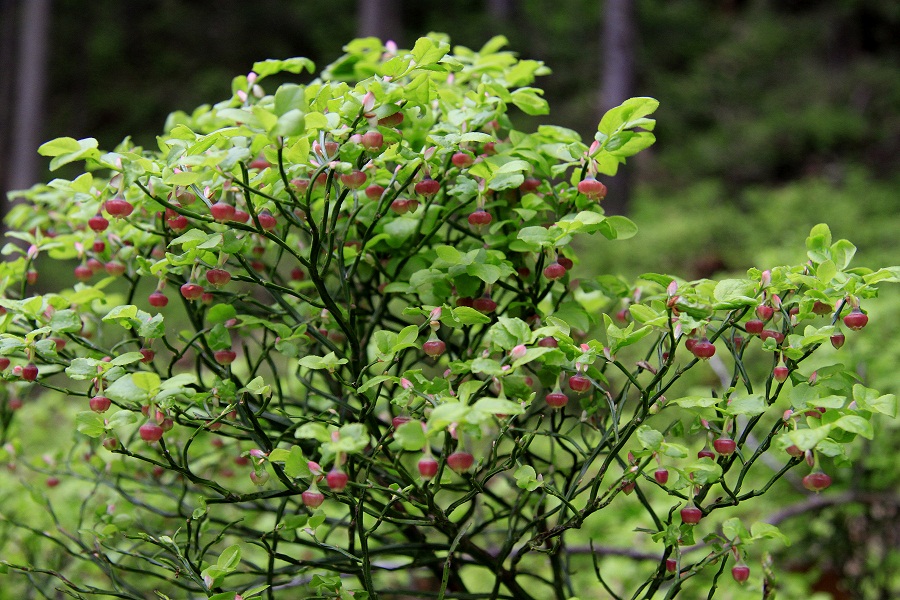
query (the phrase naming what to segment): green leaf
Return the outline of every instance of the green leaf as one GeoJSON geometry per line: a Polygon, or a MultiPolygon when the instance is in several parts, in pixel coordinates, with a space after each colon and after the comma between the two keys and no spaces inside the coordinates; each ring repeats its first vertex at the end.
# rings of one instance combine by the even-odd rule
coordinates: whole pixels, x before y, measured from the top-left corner
{"type": "Polygon", "coordinates": [[[513,475],[516,480],[517,487],[530,491],[532,491],[543,485],[543,480],[538,479],[534,468],[528,465],[521,465],[516,470],[513,475]]]}
{"type": "Polygon", "coordinates": [[[646,425],[641,425],[636,431],[637,437],[643,448],[654,451],[658,451],[664,440],[662,433],[649,427],[646,425]]]}
{"type": "Polygon", "coordinates": [[[743,392],[735,392],[730,398],[725,409],[728,414],[737,415],[755,416],[764,413],[767,408],[766,402],[763,394],[747,394],[743,392]]]}
{"type": "Polygon", "coordinates": [[[684,408],[707,408],[715,406],[721,402],[720,398],[696,396],[686,396],[670,401],[675,404],[684,408]]]}
{"type": "Polygon", "coordinates": [[[425,446],[427,442],[422,424],[419,420],[413,420],[403,424],[394,431],[394,438],[405,451],[421,451],[425,446]]]}
{"type": "Polygon", "coordinates": [[[77,413],[75,421],[77,430],[88,437],[97,438],[103,435],[106,430],[104,420],[98,413],[91,411],[85,411],[77,413]]]}
{"type": "MultiPolygon", "coordinates": [[[[470,307],[454,307],[451,312],[454,319],[462,325],[469,325],[489,323],[491,321],[490,317],[470,307]]],[[[446,314],[449,311],[443,311],[442,316],[446,314]]]]}
{"type": "Polygon", "coordinates": [[[285,71],[297,74],[301,73],[305,69],[311,73],[315,72],[315,64],[310,60],[303,57],[297,57],[283,60],[270,59],[254,63],[252,69],[258,76],[257,81],[273,74],[285,71]]]}
{"type": "Polygon", "coordinates": [[[860,384],[853,385],[853,398],[861,409],[865,410],[869,410],[890,416],[896,418],[898,411],[898,406],[897,397],[893,394],[879,395],[878,391],[866,387],[860,384]]]}
{"type": "Polygon", "coordinates": [[[776,539],[781,541],[786,545],[790,546],[790,541],[776,526],[763,522],[760,521],[752,523],[750,532],[753,539],[776,539]]]}
{"type": "Polygon", "coordinates": [[[842,429],[848,432],[860,435],[867,439],[873,439],[874,435],[874,431],[870,422],[862,417],[855,415],[845,415],[830,424],[834,427],[842,429]]]}
{"type": "Polygon", "coordinates": [[[818,443],[827,438],[831,430],[831,426],[822,426],[815,429],[800,429],[789,432],[788,437],[799,449],[804,451],[815,448],[818,443]]]}
{"type": "Polygon", "coordinates": [[[150,395],[148,388],[139,387],[135,382],[134,377],[139,374],[126,374],[115,381],[105,388],[105,395],[118,403],[137,404],[145,404],[149,401],[150,395]]]}
{"type": "Polygon", "coordinates": [[[306,478],[310,477],[311,473],[308,466],[308,462],[299,446],[295,445],[291,447],[289,455],[285,463],[284,471],[287,476],[293,478],[306,478]]]}
{"type": "Polygon", "coordinates": [[[492,415],[513,415],[522,414],[526,411],[520,403],[511,401],[506,399],[490,397],[484,397],[475,402],[472,408],[475,411],[492,415]]]}
{"type": "Polygon", "coordinates": [[[542,97],[543,91],[536,88],[525,87],[513,91],[511,95],[512,101],[516,106],[528,115],[543,115],[549,113],[549,103],[542,97]]]}

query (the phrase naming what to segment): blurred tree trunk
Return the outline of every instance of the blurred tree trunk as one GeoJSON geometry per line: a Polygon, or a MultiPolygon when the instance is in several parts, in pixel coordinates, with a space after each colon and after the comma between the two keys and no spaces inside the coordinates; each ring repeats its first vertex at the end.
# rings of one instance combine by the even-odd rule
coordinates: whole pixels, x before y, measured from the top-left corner
{"type": "MultiPolygon", "coordinates": [[[[13,86],[11,93],[13,97],[7,112],[11,119],[9,127],[10,141],[4,145],[8,167],[3,182],[3,214],[6,214],[6,191],[27,188],[39,181],[40,161],[36,151],[41,142],[47,63],[48,44],[51,13],[51,0],[23,0],[18,3],[19,25],[13,37],[17,42],[11,62],[6,64],[6,72],[12,74],[13,86]],[[14,62],[15,69],[10,68],[14,62]]],[[[4,2],[3,15],[7,15],[7,4],[17,4],[4,2]]],[[[5,22],[4,30],[12,26],[5,22]]],[[[4,49],[4,60],[9,58],[4,49]]]]}
{"type": "Polygon", "coordinates": [[[384,41],[391,40],[401,43],[402,34],[401,9],[399,0],[359,0],[357,7],[357,36],[362,37],[374,36],[384,41]]]}
{"type": "MultiPolygon", "coordinates": [[[[635,69],[634,64],[635,17],[633,0],[605,0],[601,43],[603,51],[600,99],[601,113],[620,104],[633,94],[635,69]]],[[[627,211],[631,193],[631,169],[621,167],[616,177],[604,179],[608,189],[608,194],[604,204],[606,211],[613,214],[623,214],[627,211]]]]}

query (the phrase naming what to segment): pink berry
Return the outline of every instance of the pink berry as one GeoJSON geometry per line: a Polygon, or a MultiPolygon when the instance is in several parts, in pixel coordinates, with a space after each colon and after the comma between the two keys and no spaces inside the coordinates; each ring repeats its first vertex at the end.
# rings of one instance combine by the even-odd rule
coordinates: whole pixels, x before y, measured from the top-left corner
{"type": "Polygon", "coordinates": [[[258,214],[258,218],[260,226],[266,231],[270,231],[276,227],[277,223],[277,219],[272,214],[267,211],[264,211],[258,214]]]}
{"type": "Polygon", "coordinates": [[[110,275],[116,277],[125,273],[126,267],[125,265],[119,262],[115,261],[108,261],[104,266],[105,271],[110,275]]]}
{"type": "Polygon", "coordinates": [[[569,377],[568,384],[573,391],[581,393],[586,392],[591,389],[592,385],[591,381],[587,378],[581,375],[576,374],[569,377]]]}
{"type": "Polygon", "coordinates": [[[187,218],[182,215],[176,215],[167,219],[166,222],[170,228],[174,231],[178,232],[182,231],[187,228],[189,223],[187,218]]]}
{"type": "Polygon", "coordinates": [[[565,267],[558,262],[553,262],[543,269],[543,274],[546,279],[551,280],[556,280],[561,278],[565,275],[567,271],[565,267]]]}
{"type": "Polygon", "coordinates": [[[831,477],[825,473],[820,471],[817,471],[809,474],[802,479],[802,483],[805,488],[811,491],[818,492],[827,488],[831,485],[832,481],[831,477]]]}
{"type": "Polygon", "coordinates": [[[10,363],[10,359],[4,356],[0,356],[0,371],[6,370],[9,367],[10,363]]]}
{"type": "Polygon", "coordinates": [[[558,342],[555,338],[551,337],[545,337],[538,341],[538,346],[542,347],[553,348],[558,348],[558,342]]]}
{"type": "Polygon", "coordinates": [[[224,365],[228,365],[233,363],[236,358],[236,352],[232,350],[228,349],[220,350],[214,352],[214,357],[217,363],[224,365]]]}
{"type": "Polygon", "coordinates": [[[487,314],[494,312],[497,308],[497,304],[488,296],[482,296],[482,297],[474,299],[471,307],[480,312],[487,314]]]}
{"type": "Polygon", "coordinates": [[[760,334],[760,339],[765,340],[771,338],[775,340],[779,345],[784,339],[784,334],[780,332],[774,330],[770,330],[766,329],[768,330],[763,330],[760,334]]]}
{"type": "Polygon", "coordinates": [[[217,288],[225,285],[229,283],[231,279],[231,274],[226,270],[216,268],[218,269],[211,269],[206,272],[206,278],[209,283],[217,288]]]}
{"type": "Polygon", "coordinates": [[[519,187],[519,190],[524,193],[529,193],[534,191],[540,186],[541,180],[531,177],[527,177],[519,187]]]}
{"type": "Polygon", "coordinates": [[[33,363],[29,363],[23,367],[21,377],[26,381],[31,382],[35,381],[39,373],[38,367],[33,363]]]}
{"type": "Polygon", "coordinates": [[[411,421],[410,417],[403,415],[399,415],[392,418],[392,426],[395,430],[404,424],[411,421]]]}
{"type": "Polygon", "coordinates": [[[429,480],[436,476],[439,466],[438,461],[429,455],[421,457],[417,464],[418,471],[424,480],[429,480]]]}
{"type": "Polygon", "coordinates": [[[373,184],[366,187],[364,191],[365,194],[368,199],[373,200],[380,198],[385,191],[385,187],[375,184],[373,184]]]}
{"type": "Polygon", "coordinates": [[[147,364],[153,361],[155,357],[155,353],[152,349],[148,348],[141,348],[140,351],[142,358],[140,362],[144,364],[147,364]]]}
{"type": "Polygon", "coordinates": [[[327,484],[332,491],[337,492],[343,491],[346,487],[349,479],[347,473],[335,467],[327,474],[326,479],[327,484]]]}
{"type": "Polygon", "coordinates": [[[468,221],[471,227],[479,227],[489,225],[492,221],[492,215],[482,209],[480,209],[468,215],[468,221]]]}
{"type": "Polygon", "coordinates": [[[713,441],[713,445],[717,453],[723,456],[728,456],[735,452],[736,444],[733,439],[725,437],[721,437],[713,441]]]}
{"type": "Polygon", "coordinates": [[[139,436],[145,441],[149,443],[154,443],[160,440],[164,432],[163,428],[155,423],[149,422],[142,425],[139,429],[139,436]]]}
{"type": "Polygon", "coordinates": [[[789,369],[783,365],[778,365],[773,370],[773,377],[776,381],[781,382],[785,381],[789,375],[789,369]]]}
{"type": "Polygon", "coordinates": [[[384,141],[383,134],[376,130],[370,130],[361,136],[361,145],[368,150],[373,152],[381,150],[384,141]]]}
{"type": "Polygon", "coordinates": [[[747,333],[756,335],[761,333],[764,329],[765,325],[764,322],[757,319],[753,319],[745,323],[745,329],[747,333]]]}
{"type": "Polygon", "coordinates": [[[439,182],[429,177],[426,177],[417,183],[414,188],[416,193],[425,196],[432,196],[438,193],[440,186],[439,182]]]}
{"type": "Polygon", "coordinates": [[[763,304],[756,307],[756,315],[764,322],[770,320],[774,314],[774,308],[771,306],[763,304]]]}
{"type": "Polygon", "coordinates": [[[107,397],[98,395],[91,398],[89,402],[89,405],[92,411],[99,413],[105,412],[110,408],[111,404],[111,400],[107,397]]]}
{"type": "Polygon", "coordinates": [[[667,572],[674,573],[677,568],[677,562],[675,559],[669,558],[667,559],[666,560],[666,568],[667,572]]]}
{"type": "Polygon", "coordinates": [[[831,336],[830,339],[832,345],[835,349],[839,349],[844,345],[846,338],[842,332],[838,331],[831,336]]]}
{"type": "Polygon", "coordinates": [[[457,451],[446,457],[447,465],[454,471],[461,474],[469,470],[474,463],[474,456],[467,452],[457,451]]]}
{"type": "Polygon", "coordinates": [[[451,158],[453,165],[461,169],[471,166],[474,162],[474,158],[470,154],[463,152],[458,152],[453,154],[451,158]]]}
{"type": "Polygon", "coordinates": [[[691,350],[695,357],[704,360],[711,358],[715,354],[716,350],[715,346],[706,337],[696,342],[696,343],[691,350]]]}
{"type": "Polygon", "coordinates": [[[105,231],[109,225],[109,221],[100,214],[98,214],[90,218],[88,222],[89,227],[94,231],[99,233],[105,231]]]}
{"type": "Polygon", "coordinates": [[[659,485],[665,485],[668,481],[669,477],[669,473],[667,469],[663,468],[658,468],[654,473],[654,478],[659,485]]]}
{"type": "Polygon", "coordinates": [[[232,220],[236,222],[242,223],[246,223],[250,220],[250,215],[248,212],[238,209],[236,209],[233,216],[232,220]]]}
{"type": "Polygon", "coordinates": [[[851,312],[843,318],[844,325],[852,330],[859,330],[866,326],[868,322],[868,316],[862,312],[859,308],[854,308],[851,312]]]}
{"type": "Polygon", "coordinates": [[[164,307],[168,304],[168,298],[162,292],[157,290],[150,294],[148,298],[148,301],[151,306],[159,308],[164,307]]]}
{"type": "Polygon", "coordinates": [[[202,286],[189,282],[182,285],[180,289],[182,295],[185,299],[193,301],[198,299],[202,296],[204,291],[202,286]]]}
{"type": "Polygon", "coordinates": [[[75,278],[80,281],[88,281],[93,275],[93,271],[89,266],[85,265],[80,265],[74,268],[74,272],[75,278]]]}
{"type": "Polygon", "coordinates": [[[699,523],[703,516],[701,510],[693,506],[688,506],[680,510],[680,515],[683,523],[693,525],[699,523]]]}
{"type": "Polygon", "coordinates": [[[561,392],[552,392],[548,393],[545,399],[548,405],[554,408],[562,408],[568,403],[569,399],[567,395],[561,392]]]}
{"type": "Polygon", "coordinates": [[[355,170],[347,174],[340,175],[341,182],[347,187],[351,189],[357,189],[361,187],[366,183],[367,177],[365,173],[359,170],[355,170]]]}
{"type": "Polygon", "coordinates": [[[715,459],[715,453],[707,448],[703,448],[702,450],[698,451],[697,455],[699,459],[709,458],[710,459],[715,459]]]}
{"type": "Polygon", "coordinates": [[[602,183],[598,181],[592,176],[588,176],[578,184],[578,192],[593,200],[601,200],[606,197],[607,190],[606,186],[602,183]]]}
{"type": "Polygon", "coordinates": [[[123,218],[128,216],[133,212],[134,208],[129,202],[121,198],[114,198],[106,202],[104,206],[108,214],[117,218],[123,218]]]}
{"type": "Polygon", "coordinates": [[[425,354],[431,357],[437,357],[441,355],[445,352],[446,348],[445,342],[438,340],[428,340],[423,345],[423,350],[425,354]]]}
{"type": "Polygon", "coordinates": [[[311,509],[315,509],[322,505],[325,499],[324,495],[316,489],[310,488],[301,494],[302,501],[305,506],[311,509]]]}
{"type": "Polygon", "coordinates": [[[235,214],[235,208],[231,205],[221,201],[220,201],[210,206],[210,213],[215,220],[219,222],[224,222],[232,220],[235,214]]]}
{"type": "Polygon", "coordinates": [[[744,565],[736,565],[731,570],[733,578],[736,582],[741,583],[745,582],[749,578],[750,570],[748,566],[744,565]]]}

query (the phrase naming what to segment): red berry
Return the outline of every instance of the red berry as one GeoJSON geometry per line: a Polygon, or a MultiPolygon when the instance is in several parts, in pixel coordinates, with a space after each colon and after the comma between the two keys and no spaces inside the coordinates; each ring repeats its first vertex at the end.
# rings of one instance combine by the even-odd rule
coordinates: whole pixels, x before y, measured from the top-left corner
{"type": "Polygon", "coordinates": [[[424,480],[429,480],[436,476],[439,466],[438,461],[428,454],[419,459],[417,466],[419,473],[424,480]]]}
{"type": "Polygon", "coordinates": [[[145,441],[149,443],[153,443],[160,440],[164,432],[163,428],[155,423],[149,422],[142,425],[139,429],[139,436],[145,441]]]}
{"type": "Polygon", "coordinates": [[[774,307],[767,305],[759,305],[756,309],[756,315],[764,322],[770,320],[774,314],[774,307]]]}
{"type": "Polygon", "coordinates": [[[118,276],[123,275],[126,269],[125,265],[116,261],[110,261],[105,264],[104,268],[109,275],[114,276],[118,276]]]}
{"type": "Polygon", "coordinates": [[[425,196],[432,196],[438,193],[440,189],[440,183],[430,177],[426,177],[417,183],[414,188],[416,193],[425,196]]]}
{"type": "Polygon", "coordinates": [[[165,307],[168,303],[168,298],[162,292],[157,290],[150,294],[148,298],[149,304],[154,307],[165,307]]]}
{"type": "Polygon", "coordinates": [[[235,214],[235,208],[231,205],[221,201],[220,201],[210,206],[210,213],[215,220],[221,222],[229,221],[233,219],[235,214]]]}
{"type": "Polygon", "coordinates": [[[482,209],[480,209],[468,215],[468,221],[471,227],[479,227],[488,225],[492,222],[492,218],[491,214],[482,209]]]}
{"type": "Polygon", "coordinates": [[[624,494],[629,495],[632,493],[636,485],[634,481],[626,481],[622,483],[621,488],[624,494]]]}
{"type": "Polygon", "coordinates": [[[474,299],[471,307],[480,312],[487,314],[494,312],[497,308],[497,304],[488,296],[482,296],[482,297],[474,299]]]}
{"type": "Polygon", "coordinates": [[[128,216],[133,212],[134,208],[129,202],[121,198],[115,198],[106,202],[104,206],[108,214],[117,218],[123,218],[128,216]]]}
{"type": "Polygon", "coordinates": [[[713,441],[713,446],[718,454],[725,456],[731,455],[736,450],[736,444],[733,439],[725,437],[721,437],[713,441]]]}
{"type": "Polygon", "coordinates": [[[671,573],[671,572],[675,572],[677,568],[677,562],[675,559],[669,558],[667,559],[666,560],[666,570],[671,573]]]}
{"type": "Polygon", "coordinates": [[[431,357],[437,357],[441,355],[445,352],[446,348],[445,342],[438,340],[428,340],[423,345],[423,350],[425,354],[431,357]]]}
{"type": "Polygon", "coordinates": [[[214,357],[217,362],[222,365],[228,365],[232,363],[236,358],[236,352],[232,350],[226,349],[224,350],[219,350],[214,352],[214,357]]]}
{"type": "Polygon", "coordinates": [[[264,211],[258,214],[258,218],[260,226],[266,231],[270,231],[276,227],[277,223],[276,217],[267,211],[264,211]]]}
{"type": "Polygon", "coordinates": [[[780,332],[772,330],[763,330],[760,335],[760,340],[765,340],[771,338],[775,340],[779,345],[784,339],[784,335],[780,332]]]}
{"type": "Polygon", "coordinates": [[[680,515],[683,523],[692,525],[699,523],[703,516],[701,510],[693,506],[688,506],[680,510],[680,515]]]}
{"type": "Polygon", "coordinates": [[[104,241],[100,239],[93,241],[92,248],[95,253],[101,253],[106,250],[106,245],[104,241]]]}
{"type": "Polygon", "coordinates": [[[543,269],[543,274],[546,279],[551,280],[556,280],[561,278],[565,275],[567,271],[565,267],[558,262],[553,262],[543,269]]]}
{"type": "Polygon", "coordinates": [[[258,157],[251,161],[248,168],[253,169],[264,169],[270,167],[271,165],[264,157],[258,157]]]}
{"type": "Polygon", "coordinates": [[[74,272],[75,278],[81,281],[86,281],[90,279],[93,275],[93,271],[89,266],[85,265],[80,265],[74,268],[74,272]]]}
{"type": "Polygon", "coordinates": [[[781,382],[785,381],[789,375],[789,370],[786,366],[780,365],[773,368],[773,377],[776,381],[781,382]]]}
{"type": "Polygon", "coordinates": [[[716,351],[714,344],[704,337],[695,344],[691,350],[692,354],[699,359],[706,360],[712,357],[716,351]]]}
{"type": "Polygon", "coordinates": [[[204,291],[202,286],[189,282],[182,285],[180,289],[182,295],[185,299],[193,301],[198,299],[202,296],[204,291]]]}
{"type": "Polygon", "coordinates": [[[89,405],[92,411],[99,413],[105,412],[110,408],[111,404],[111,400],[107,397],[98,395],[91,398],[89,402],[89,405]]]}
{"type": "Polygon", "coordinates": [[[567,271],[572,269],[574,266],[574,262],[570,259],[564,256],[560,256],[557,258],[557,262],[564,267],[567,271]]]}
{"type": "Polygon", "coordinates": [[[103,447],[110,451],[115,450],[118,446],[118,439],[114,437],[108,437],[103,439],[102,443],[103,447]]]}
{"type": "Polygon", "coordinates": [[[236,209],[233,217],[233,221],[241,223],[246,223],[250,220],[250,215],[249,213],[239,209],[236,209]]]}
{"type": "Polygon", "coordinates": [[[524,193],[532,192],[540,186],[541,180],[531,177],[527,177],[519,187],[519,190],[524,193]]]}
{"type": "Polygon", "coordinates": [[[409,200],[399,198],[392,201],[390,208],[395,214],[401,215],[406,214],[409,210],[409,200]]]}
{"type": "Polygon", "coordinates": [[[90,218],[88,222],[89,227],[94,231],[99,233],[105,231],[109,225],[109,221],[100,214],[98,214],[90,218]]]}
{"type": "Polygon", "coordinates": [[[845,326],[852,330],[859,330],[866,326],[869,317],[858,308],[855,308],[847,315],[843,319],[845,326]]]}
{"type": "Polygon", "coordinates": [[[0,371],[5,370],[9,367],[10,363],[10,359],[4,356],[0,356],[0,371]]]}
{"type": "Polygon", "coordinates": [[[744,565],[736,565],[731,570],[733,578],[736,582],[741,583],[745,582],[749,578],[750,570],[748,566],[744,565]]]}
{"type": "Polygon", "coordinates": [[[750,334],[760,334],[764,329],[765,323],[757,319],[753,319],[746,322],[745,327],[746,332],[750,334]]]}
{"type": "Polygon", "coordinates": [[[294,267],[291,272],[291,279],[295,281],[302,281],[305,277],[305,272],[298,267],[294,267]]]}
{"type": "Polygon", "coordinates": [[[797,458],[801,457],[805,454],[803,450],[799,449],[796,445],[791,445],[785,449],[788,454],[793,457],[797,458]]]}
{"type": "Polygon", "coordinates": [[[581,375],[576,374],[569,377],[568,384],[573,391],[581,393],[585,392],[591,389],[592,385],[591,381],[587,378],[581,375]]]}
{"type": "Polygon", "coordinates": [[[831,477],[825,473],[820,471],[817,471],[809,474],[802,479],[802,483],[805,488],[811,491],[818,492],[827,488],[831,485],[832,481],[831,477]]]}
{"type": "Polygon", "coordinates": [[[147,364],[153,361],[155,356],[155,352],[149,348],[141,348],[140,352],[142,356],[141,363],[147,364]]]}
{"type": "Polygon", "coordinates": [[[406,423],[411,421],[410,417],[402,415],[392,417],[392,426],[395,430],[406,423]]]}
{"type": "Polygon", "coordinates": [[[688,351],[693,352],[693,349],[699,340],[695,338],[690,338],[685,341],[685,347],[688,351]]]}
{"type": "Polygon", "coordinates": [[[326,476],[326,482],[330,489],[335,492],[343,491],[346,487],[349,479],[347,473],[346,473],[335,466],[326,476]]]}
{"type": "Polygon", "coordinates": [[[305,506],[311,509],[315,509],[322,505],[325,499],[324,495],[316,489],[310,488],[302,493],[301,496],[303,502],[305,506]]]}
{"type": "Polygon", "coordinates": [[[372,184],[365,188],[364,192],[367,198],[374,200],[380,198],[385,191],[384,187],[376,184],[372,184]]]}
{"type": "Polygon", "coordinates": [[[33,269],[29,269],[26,273],[26,280],[29,285],[33,285],[37,282],[38,276],[38,272],[33,269]]]}
{"type": "Polygon", "coordinates": [[[363,147],[370,151],[379,151],[383,146],[384,139],[382,134],[376,130],[371,130],[361,136],[361,143],[363,147]]]}
{"type": "Polygon", "coordinates": [[[340,175],[341,182],[347,187],[351,189],[357,189],[365,185],[367,178],[367,174],[359,170],[355,170],[347,174],[340,175]]]}
{"type": "Polygon", "coordinates": [[[578,184],[578,192],[594,200],[601,200],[606,197],[607,190],[606,186],[602,183],[598,181],[592,176],[588,176],[578,184]]]}
{"type": "Polygon", "coordinates": [[[562,408],[568,403],[569,399],[567,395],[561,392],[552,392],[547,394],[545,399],[548,405],[554,408],[562,408]]]}
{"type": "Polygon", "coordinates": [[[715,459],[715,453],[707,448],[706,447],[699,451],[697,455],[699,459],[707,458],[711,459],[715,459]]]}
{"type": "Polygon", "coordinates": [[[187,217],[181,215],[177,215],[167,219],[167,223],[170,228],[175,231],[179,232],[187,228],[189,223],[187,217]]]}
{"type": "Polygon", "coordinates": [[[558,342],[555,338],[551,337],[545,337],[538,341],[538,346],[542,347],[553,348],[558,348],[558,342]]]}
{"type": "Polygon", "coordinates": [[[31,382],[35,381],[39,373],[38,367],[33,363],[29,363],[22,368],[21,377],[26,381],[31,382]]]}
{"type": "Polygon", "coordinates": [[[836,349],[841,348],[844,344],[846,339],[844,334],[839,331],[835,333],[830,337],[831,345],[836,349]]]}
{"type": "Polygon", "coordinates": [[[828,304],[816,300],[812,308],[812,313],[819,315],[826,315],[832,313],[832,307],[828,304]]]}
{"type": "Polygon", "coordinates": [[[206,272],[206,278],[209,283],[217,288],[225,285],[231,281],[231,274],[226,270],[216,268],[218,269],[211,269],[206,272]]]}
{"type": "Polygon", "coordinates": [[[453,165],[461,169],[471,166],[474,162],[474,158],[470,154],[463,152],[458,152],[453,154],[451,158],[453,165]]]}
{"type": "Polygon", "coordinates": [[[654,473],[654,478],[659,485],[665,485],[668,481],[669,477],[669,473],[667,469],[663,468],[658,468],[654,473]]]}
{"type": "Polygon", "coordinates": [[[469,470],[472,466],[474,462],[474,456],[467,452],[458,451],[448,455],[446,461],[448,466],[454,471],[461,474],[469,470]]]}

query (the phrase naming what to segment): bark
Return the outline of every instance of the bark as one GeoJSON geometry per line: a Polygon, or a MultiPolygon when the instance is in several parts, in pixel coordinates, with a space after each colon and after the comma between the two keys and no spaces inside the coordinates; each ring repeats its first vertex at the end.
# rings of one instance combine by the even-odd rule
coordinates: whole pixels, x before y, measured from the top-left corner
{"type": "Polygon", "coordinates": [[[384,41],[392,40],[400,44],[403,32],[401,17],[401,8],[399,0],[359,0],[357,7],[357,36],[362,37],[374,36],[384,41]]]}
{"type": "MultiPolygon", "coordinates": [[[[603,53],[600,97],[601,113],[616,106],[633,95],[635,73],[634,60],[635,29],[634,0],[605,0],[602,32],[602,43],[603,53]]],[[[631,193],[631,169],[621,167],[617,175],[604,180],[609,190],[604,205],[607,212],[614,214],[624,214],[627,210],[631,193]]]]}
{"type": "Polygon", "coordinates": [[[36,150],[41,143],[47,64],[49,29],[51,14],[51,0],[27,0],[22,2],[16,52],[15,86],[12,113],[12,144],[10,150],[10,168],[5,185],[7,190],[24,189],[38,182],[41,163],[36,150]]]}

